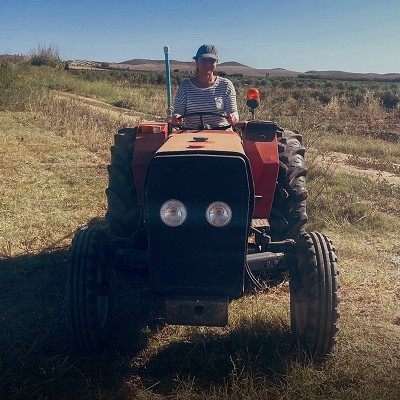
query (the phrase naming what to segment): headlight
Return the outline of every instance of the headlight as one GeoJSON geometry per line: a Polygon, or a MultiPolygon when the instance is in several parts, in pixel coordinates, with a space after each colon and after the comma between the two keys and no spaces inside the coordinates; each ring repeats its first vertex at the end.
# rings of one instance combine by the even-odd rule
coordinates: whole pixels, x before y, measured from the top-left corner
{"type": "Polygon", "coordinates": [[[206,218],[208,222],[212,225],[216,227],[223,227],[227,225],[231,220],[232,216],[232,212],[230,207],[226,203],[219,201],[211,203],[207,208],[206,213],[206,218]]]}
{"type": "Polygon", "coordinates": [[[176,227],[184,223],[187,217],[187,210],[183,203],[177,200],[172,199],[167,201],[161,206],[160,213],[161,220],[167,225],[171,227],[176,227]]]}

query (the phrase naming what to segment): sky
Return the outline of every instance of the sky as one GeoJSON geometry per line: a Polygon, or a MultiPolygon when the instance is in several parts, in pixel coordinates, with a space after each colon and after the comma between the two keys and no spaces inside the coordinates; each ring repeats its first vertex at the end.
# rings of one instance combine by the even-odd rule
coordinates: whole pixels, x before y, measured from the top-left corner
{"type": "Polygon", "coordinates": [[[241,0],[205,0],[201,1],[189,0],[23,0],[0,0],[0,54],[27,54],[42,46],[56,47],[62,60],[82,59],[95,61],[120,62],[136,58],[164,60],[163,48],[166,44],[170,49],[170,60],[191,61],[199,46],[206,43],[215,45],[219,53],[219,62],[235,61],[256,68],[282,68],[298,72],[313,70],[337,70],[351,72],[400,73],[400,0],[241,0]]]}

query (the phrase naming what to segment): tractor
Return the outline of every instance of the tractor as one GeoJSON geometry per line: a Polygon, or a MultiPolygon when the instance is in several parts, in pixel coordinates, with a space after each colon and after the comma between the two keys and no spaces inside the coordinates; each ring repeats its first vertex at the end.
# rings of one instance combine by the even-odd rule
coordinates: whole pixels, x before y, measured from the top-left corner
{"type": "Polygon", "coordinates": [[[115,136],[108,168],[109,184],[106,190],[108,208],[105,217],[108,228],[86,227],[77,232],[71,244],[69,277],[67,283],[69,318],[74,340],[79,350],[84,353],[100,352],[106,347],[112,328],[113,278],[117,269],[134,275],[137,268],[145,268],[148,273],[151,290],[162,300],[165,323],[175,325],[210,326],[222,327],[228,324],[229,303],[245,294],[245,282],[251,282],[258,291],[271,276],[287,274],[290,287],[290,321],[294,341],[311,359],[324,359],[334,349],[339,328],[340,285],[336,252],[331,240],[322,233],[305,231],[307,221],[306,204],[307,199],[305,153],[301,135],[295,130],[282,129],[274,122],[256,120],[255,110],[259,103],[259,91],[251,88],[246,96],[251,115],[247,121],[240,122],[232,129],[217,129],[204,123],[205,113],[198,113],[199,125],[188,129],[173,129],[169,122],[143,122],[132,128],[121,129],[115,136]]]}

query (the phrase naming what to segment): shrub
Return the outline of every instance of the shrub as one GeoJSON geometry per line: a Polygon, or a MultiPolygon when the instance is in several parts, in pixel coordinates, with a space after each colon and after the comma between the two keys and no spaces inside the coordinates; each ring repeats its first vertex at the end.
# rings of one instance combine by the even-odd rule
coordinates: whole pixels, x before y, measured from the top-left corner
{"type": "Polygon", "coordinates": [[[324,105],[328,105],[331,101],[332,99],[332,95],[331,97],[330,93],[321,93],[318,95],[318,99],[320,103],[324,105]]]}
{"type": "Polygon", "coordinates": [[[64,63],[61,59],[59,55],[58,50],[52,45],[47,47],[44,45],[39,45],[37,49],[31,51],[30,58],[30,64],[36,66],[49,66],[55,68],[64,68],[64,63]]]}
{"type": "Polygon", "coordinates": [[[40,103],[45,96],[47,92],[40,77],[31,73],[31,67],[27,66],[21,66],[5,63],[0,63],[0,110],[4,110],[23,111],[32,108],[33,104],[40,103]]]}
{"type": "Polygon", "coordinates": [[[385,108],[392,109],[394,109],[400,101],[400,99],[399,95],[391,91],[387,90],[382,93],[381,93],[380,97],[382,104],[385,108]]]}
{"type": "Polygon", "coordinates": [[[357,91],[352,91],[348,96],[348,102],[351,107],[357,107],[363,104],[365,95],[362,91],[357,91]]]}

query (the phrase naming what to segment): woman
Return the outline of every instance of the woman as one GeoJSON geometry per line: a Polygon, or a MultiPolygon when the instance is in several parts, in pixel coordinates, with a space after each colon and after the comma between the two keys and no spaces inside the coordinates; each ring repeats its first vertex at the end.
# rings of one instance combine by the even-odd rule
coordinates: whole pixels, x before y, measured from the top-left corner
{"type": "Polygon", "coordinates": [[[187,117],[183,120],[182,115],[190,113],[203,112],[210,112],[226,115],[226,118],[212,115],[203,116],[204,123],[214,127],[224,127],[228,124],[233,125],[238,122],[239,118],[236,100],[236,93],[232,82],[228,79],[216,76],[215,74],[218,57],[217,50],[214,45],[205,45],[200,47],[193,58],[196,62],[197,69],[197,73],[195,77],[183,81],[179,87],[175,98],[174,109],[172,119],[172,124],[196,129],[200,123],[200,116],[194,116],[187,117]]]}

